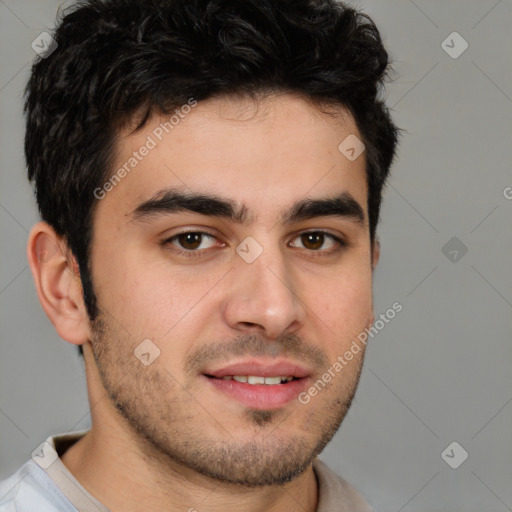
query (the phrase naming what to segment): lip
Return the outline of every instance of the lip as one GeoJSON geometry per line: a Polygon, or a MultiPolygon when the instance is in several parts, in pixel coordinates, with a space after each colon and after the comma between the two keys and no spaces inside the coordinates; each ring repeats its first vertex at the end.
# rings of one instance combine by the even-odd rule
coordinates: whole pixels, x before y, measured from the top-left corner
{"type": "Polygon", "coordinates": [[[233,363],[219,369],[204,370],[202,376],[213,389],[232,399],[236,400],[244,405],[252,408],[269,410],[281,408],[297,398],[302,391],[307,387],[313,372],[299,363],[288,361],[269,362],[264,360],[251,360],[233,363]],[[292,381],[276,385],[258,384],[251,384],[230,380],[225,380],[221,377],[235,375],[260,376],[264,377],[279,376],[292,376],[296,378],[292,381]]]}
{"type": "Polygon", "coordinates": [[[201,372],[205,375],[220,378],[227,376],[241,375],[270,377],[273,376],[292,376],[300,379],[311,375],[312,371],[299,363],[284,360],[284,361],[269,362],[264,360],[250,360],[248,361],[243,361],[230,364],[219,369],[211,369],[201,372]]]}
{"type": "Polygon", "coordinates": [[[290,402],[297,399],[301,392],[305,390],[310,379],[308,377],[298,378],[289,382],[275,385],[257,384],[253,385],[232,380],[225,380],[221,378],[208,377],[205,375],[202,376],[213,389],[229,397],[238,401],[244,405],[256,409],[270,410],[282,408],[290,402]]]}

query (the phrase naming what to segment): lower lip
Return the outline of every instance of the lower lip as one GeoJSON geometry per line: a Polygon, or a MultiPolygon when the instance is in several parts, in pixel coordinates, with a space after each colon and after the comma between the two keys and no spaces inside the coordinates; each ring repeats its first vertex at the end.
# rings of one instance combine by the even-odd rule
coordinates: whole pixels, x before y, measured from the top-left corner
{"type": "Polygon", "coordinates": [[[293,380],[284,384],[271,385],[261,384],[251,384],[239,382],[232,379],[228,380],[203,376],[214,388],[248,406],[253,408],[262,409],[275,409],[280,408],[295,399],[297,399],[299,394],[305,389],[308,378],[301,378],[293,380]]]}

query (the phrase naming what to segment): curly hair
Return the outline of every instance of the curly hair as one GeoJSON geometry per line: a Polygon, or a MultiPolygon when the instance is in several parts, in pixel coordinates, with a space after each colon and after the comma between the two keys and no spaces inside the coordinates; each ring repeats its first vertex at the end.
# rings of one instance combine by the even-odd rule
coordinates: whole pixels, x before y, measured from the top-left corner
{"type": "Polygon", "coordinates": [[[63,15],[53,35],[58,47],[52,54],[34,63],[25,94],[26,135],[25,148],[29,180],[34,181],[36,197],[41,216],[65,240],[78,262],[86,308],[91,321],[99,314],[92,283],[89,260],[93,215],[97,200],[93,192],[112,172],[111,157],[119,130],[136,118],[140,130],[154,112],[169,113],[192,97],[199,101],[215,96],[240,94],[252,96],[277,92],[299,93],[319,105],[336,105],[346,107],[353,115],[366,148],[366,170],[370,235],[373,242],[378,221],[383,187],[395,154],[398,132],[380,95],[388,67],[388,56],[376,26],[368,16],[335,0],[86,0],[78,2],[63,15]]]}

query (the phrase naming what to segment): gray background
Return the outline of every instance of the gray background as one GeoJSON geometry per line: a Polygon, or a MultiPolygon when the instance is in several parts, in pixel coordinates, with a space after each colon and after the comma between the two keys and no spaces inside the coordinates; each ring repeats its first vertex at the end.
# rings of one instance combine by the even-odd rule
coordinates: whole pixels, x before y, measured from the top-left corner
{"type": "MultiPolygon", "coordinates": [[[[395,64],[394,82],[388,86],[387,95],[396,123],[406,131],[385,197],[380,230],[382,257],[375,275],[375,310],[378,315],[398,300],[404,308],[371,342],[356,399],[342,427],[321,457],[360,490],[377,510],[382,512],[417,511],[512,511],[512,343],[512,274],[510,270],[512,250],[512,202],[503,192],[512,185],[512,67],[510,63],[512,3],[504,0],[442,1],[371,0],[352,2],[372,16],[380,29],[395,64]],[[451,469],[440,454],[454,440],[470,454],[458,469],[451,469]],[[468,42],[469,48],[455,60],[440,45],[455,30],[468,42]],[[456,245],[441,249],[454,236],[456,245]]],[[[0,372],[0,479],[15,471],[47,435],[89,427],[84,371],[76,349],[59,339],[39,304],[25,256],[27,232],[38,217],[26,177],[22,151],[23,129],[20,98],[34,53],[30,45],[40,32],[52,26],[59,2],[52,0],[24,1],[0,0],[0,100],[1,184],[0,195],[1,263],[0,273],[1,343],[0,372]]],[[[461,452],[459,447],[448,454],[457,462],[461,452]]],[[[461,43],[449,39],[447,44],[458,50],[461,43]]]]}

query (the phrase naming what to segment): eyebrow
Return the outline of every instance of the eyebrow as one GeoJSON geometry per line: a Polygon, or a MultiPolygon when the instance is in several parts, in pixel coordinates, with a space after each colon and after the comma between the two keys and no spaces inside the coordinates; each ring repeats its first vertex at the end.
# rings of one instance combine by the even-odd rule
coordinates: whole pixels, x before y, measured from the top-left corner
{"type": "MultiPolygon", "coordinates": [[[[248,224],[254,219],[246,205],[241,205],[230,199],[211,194],[206,194],[190,192],[185,192],[175,189],[168,189],[157,192],[153,197],[137,206],[130,215],[132,222],[139,222],[149,221],[153,218],[180,212],[191,212],[207,216],[222,218],[238,224],[248,224]]],[[[284,212],[281,217],[281,223],[288,224],[325,216],[347,219],[355,222],[361,226],[365,226],[365,215],[363,209],[350,193],[344,192],[334,197],[314,198],[306,198],[296,201],[288,212],[284,212]]]]}

